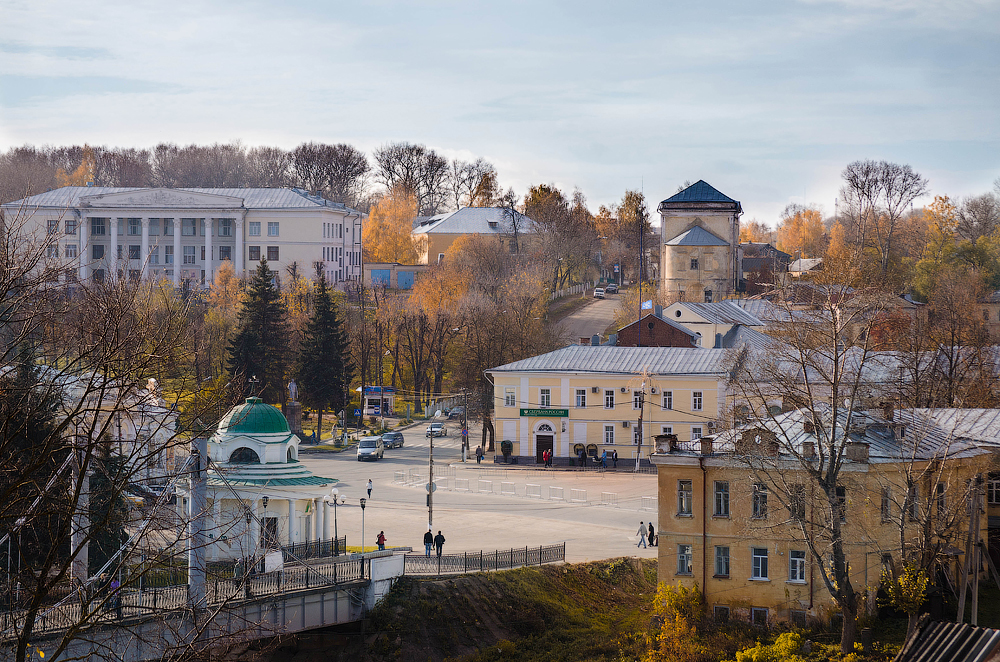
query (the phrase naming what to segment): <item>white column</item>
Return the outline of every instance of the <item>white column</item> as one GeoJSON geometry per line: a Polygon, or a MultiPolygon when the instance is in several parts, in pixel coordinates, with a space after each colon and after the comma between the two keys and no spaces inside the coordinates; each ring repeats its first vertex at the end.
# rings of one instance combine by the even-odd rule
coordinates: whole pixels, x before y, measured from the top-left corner
{"type": "Polygon", "coordinates": [[[218,561],[220,547],[222,543],[220,536],[222,531],[229,530],[229,526],[222,526],[222,500],[216,496],[213,506],[213,525],[212,527],[215,532],[215,537],[211,552],[211,559],[213,562],[218,561]]]}
{"type": "Polygon", "coordinates": [[[321,499],[313,499],[312,514],[312,523],[311,540],[317,540],[321,539],[320,532],[322,511],[320,510],[323,506],[323,503],[321,499]]]}
{"type": "Polygon", "coordinates": [[[213,218],[204,218],[206,231],[205,242],[205,259],[204,263],[205,273],[205,282],[206,286],[210,286],[213,282],[212,273],[212,247],[213,218]]]}
{"type": "Polygon", "coordinates": [[[150,219],[147,217],[141,217],[141,245],[140,258],[141,278],[146,279],[148,275],[149,247],[149,227],[150,219]]]}
{"type": "Polygon", "coordinates": [[[109,227],[111,239],[111,243],[110,254],[106,256],[109,267],[110,276],[111,280],[117,280],[117,274],[119,262],[118,257],[118,218],[109,218],[109,227]]]}
{"type": "Polygon", "coordinates": [[[81,215],[79,227],[80,246],[79,259],[79,277],[81,282],[86,282],[89,276],[89,264],[90,254],[89,256],[90,219],[85,215],[81,215]]]}
{"type": "Polygon", "coordinates": [[[296,514],[295,499],[287,499],[289,516],[288,537],[288,542],[290,545],[295,543],[298,536],[298,524],[296,514]]]}
{"type": "Polygon", "coordinates": [[[234,270],[236,278],[242,278],[244,267],[244,238],[243,231],[244,221],[243,217],[240,213],[235,220],[234,270]]]}
{"type": "Polygon", "coordinates": [[[322,536],[324,540],[329,540],[331,537],[331,528],[332,512],[333,506],[321,499],[320,502],[323,509],[323,515],[322,536]]]}
{"type": "Polygon", "coordinates": [[[178,288],[180,284],[180,273],[183,262],[183,258],[181,244],[181,237],[183,229],[183,223],[181,218],[177,217],[172,219],[173,229],[173,248],[174,252],[173,275],[173,285],[178,288]]]}
{"type": "Polygon", "coordinates": [[[256,549],[260,546],[259,542],[260,530],[260,515],[258,507],[259,500],[253,499],[251,503],[251,509],[253,517],[249,525],[249,532],[248,536],[250,546],[246,553],[249,556],[255,553],[256,549]]]}

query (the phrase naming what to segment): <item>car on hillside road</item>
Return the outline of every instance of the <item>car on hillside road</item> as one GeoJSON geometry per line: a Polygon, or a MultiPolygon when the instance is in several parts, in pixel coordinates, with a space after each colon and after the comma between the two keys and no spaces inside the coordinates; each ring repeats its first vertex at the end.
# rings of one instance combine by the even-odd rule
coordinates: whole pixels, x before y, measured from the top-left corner
{"type": "Polygon", "coordinates": [[[605,292],[608,294],[616,294],[619,292],[619,288],[617,284],[613,283],[609,283],[605,288],[605,292]]]}
{"type": "Polygon", "coordinates": [[[605,289],[599,287],[594,289],[593,294],[593,298],[604,299],[605,297],[605,289]]]}
{"type": "Polygon", "coordinates": [[[455,407],[448,412],[448,417],[451,421],[451,419],[460,419],[464,418],[465,414],[465,407],[460,405],[455,407]]]}
{"type": "Polygon", "coordinates": [[[382,435],[382,441],[385,448],[390,449],[402,447],[404,443],[403,433],[399,432],[389,432],[382,435]]]}
{"type": "Polygon", "coordinates": [[[443,423],[432,423],[427,427],[426,431],[425,436],[429,438],[436,437],[440,437],[447,436],[447,429],[443,423]]]}

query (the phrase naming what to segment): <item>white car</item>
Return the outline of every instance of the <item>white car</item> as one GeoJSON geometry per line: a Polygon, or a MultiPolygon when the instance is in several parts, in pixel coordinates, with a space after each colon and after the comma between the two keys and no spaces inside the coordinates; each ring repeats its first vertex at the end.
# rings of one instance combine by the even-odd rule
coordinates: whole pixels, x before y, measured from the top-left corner
{"type": "Polygon", "coordinates": [[[593,296],[595,298],[604,299],[605,297],[605,290],[599,287],[594,289],[593,296]]]}
{"type": "Polygon", "coordinates": [[[357,451],[357,461],[368,460],[378,460],[382,459],[384,452],[384,445],[381,436],[362,437],[359,441],[357,451]]]}
{"type": "Polygon", "coordinates": [[[432,423],[427,428],[424,436],[430,438],[435,437],[440,437],[447,436],[447,429],[443,423],[432,423]]]}

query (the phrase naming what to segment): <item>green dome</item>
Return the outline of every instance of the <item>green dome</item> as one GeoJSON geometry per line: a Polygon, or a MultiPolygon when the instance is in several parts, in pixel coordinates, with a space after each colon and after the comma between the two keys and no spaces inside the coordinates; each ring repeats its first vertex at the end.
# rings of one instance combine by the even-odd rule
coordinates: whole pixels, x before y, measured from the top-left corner
{"type": "Polygon", "coordinates": [[[256,397],[249,397],[245,403],[233,407],[220,421],[218,427],[218,432],[242,433],[251,435],[256,434],[267,434],[290,433],[289,426],[285,417],[278,408],[263,403],[261,399],[256,397]]]}

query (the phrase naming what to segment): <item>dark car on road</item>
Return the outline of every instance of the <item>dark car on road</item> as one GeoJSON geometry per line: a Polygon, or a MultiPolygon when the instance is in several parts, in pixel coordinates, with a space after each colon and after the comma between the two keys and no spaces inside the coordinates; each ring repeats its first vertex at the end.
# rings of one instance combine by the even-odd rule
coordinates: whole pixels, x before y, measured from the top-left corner
{"type": "Polygon", "coordinates": [[[609,283],[605,288],[605,292],[608,294],[617,294],[619,290],[618,284],[613,283],[609,283]]]}
{"type": "Polygon", "coordinates": [[[403,433],[399,432],[389,432],[383,434],[382,437],[383,444],[385,448],[389,449],[402,447],[404,443],[403,433]]]}
{"type": "Polygon", "coordinates": [[[457,406],[449,411],[448,416],[449,419],[460,419],[464,418],[465,414],[465,406],[457,406]]]}

